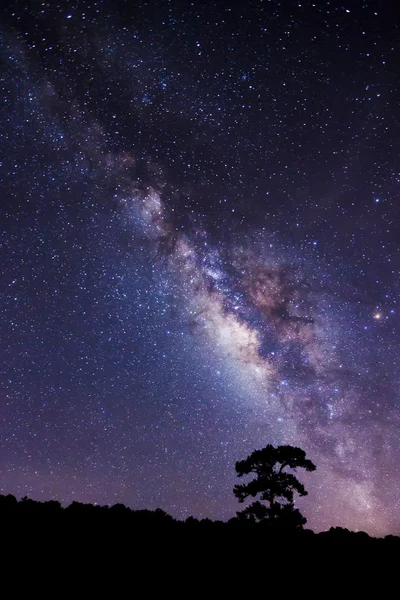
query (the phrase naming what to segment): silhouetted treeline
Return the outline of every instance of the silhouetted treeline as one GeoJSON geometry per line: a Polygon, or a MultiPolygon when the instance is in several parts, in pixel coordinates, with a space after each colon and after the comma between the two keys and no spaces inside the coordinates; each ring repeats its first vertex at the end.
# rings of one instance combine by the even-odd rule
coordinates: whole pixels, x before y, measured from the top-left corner
{"type": "Polygon", "coordinates": [[[184,540],[187,545],[203,543],[210,547],[222,546],[231,547],[231,543],[242,544],[250,548],[267,547],[280,542],[318,548],[340,545],[382,549],[400,549],[400,537],[389,535],[383,538],[374,538],[363,532],[354,532],[338,527],[316,534],[309,530],[294,530],[274,527],[265,522],[257,523],[235,517],[226,522],[204,519],[200,520],[190,517],[183,521],[176,520],[161,509],[152,510],[134,510],[121,504],[110,506],[103,506],[73,502],[68,507],[63,507],[60,502],[53,500],[40,502],[24,497],[19,501],[12,495],[0,495],[0,525],[3,532],[12,531],[40,532],[40,537],[63,535],[66,540],[69,535],[86,543],[95,543],[99,538],[119,536],[119,541],[126,539],[138,541],[148,540],[167,541],[170,548],[184,540]],[[85,534],[90,536],[86,541],[85,534]]]}

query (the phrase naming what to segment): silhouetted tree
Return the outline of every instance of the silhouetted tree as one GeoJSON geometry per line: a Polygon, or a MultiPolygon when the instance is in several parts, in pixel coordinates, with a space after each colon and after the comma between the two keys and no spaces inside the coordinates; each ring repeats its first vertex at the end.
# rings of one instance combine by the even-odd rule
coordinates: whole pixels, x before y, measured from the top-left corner
{"type": "MultiPolygon", "coordinates": [[[[326,558],[330,552],[344,557],[344,564],[349,564],[350,554],[346,554],[346,548],[350,548],[350,553],[357,547],[358,557],[362,549],[382,554],[386,550],[390,559],[400,547],[400,537],[389,535],[384,538],[372,538],[364,532],[355,532],[339,527],[333,527],[328,531],[315,534],[311,531],[302,529],[305,520],[293,504],[293,495],[299,491],[301,484],[293,485],[293,479],[282,479],[282,473],[288,476],[284,469],[302,467],[314,470],[302,450],[288,447],[278,448],[268,447],[238,464],[240,474],[255,473],[259,479],[258,485],[260,492],[253,486],[252,493],[240,486],[237,493],[242,497],[257,495],[261,498],[227,522],[189,517],[184,521],[176,520],[161,509],[151,510],[145,509],[135,510],[120,504],[111,506],[74,502],[65,508],[59,501],[38,501],[24,497],[19,501],[12,495],[0,496],[0,523],[3,547],[9,552],[15,540],[19,549],[21,541],[34,549],[38,556],[49,551],[57,558],[61,548],[73,551],[74,557],[83,562],[89,556],[98,557],[108,550],[110,561],[115,556],[119,562],[123,553],[129,548],[129,557],[158,556],[164,562],[166,556],[176,557],[176,553],[190,556],[199,549],[203,555],[209,556],[214,548],[216,553],[214,561],[220,569],[219,559],[222,554],[235,560],[238,548],[252,549],[249,567],[254,571],[254,557],[260,556],[265,563],[265,557],[282,556],[277,550],[280,541],[293,543],[292,550],[301,549],[308,562],[309,550],[317,549],[326,558]],[[262,498],[267,482],[269,501],[262,498]],[[289,530],[289,536],[282,535],[282,530],[289,530]]],[[[285,546],[284,557],[289,549],[285,546]]],[[[239,568],[243,569],[242,558],[239,568]]]]}
{"type": "Polygon", "coordinates": [[[237,514],[240,520],[249,520],[259,522],[267,522],[277,526],[297,529],[302,527],[307,521],[294,505],[294,493],[304,496],[308,494],[301,482],[291,473],[285,472],[286,468],[292,469],[303,468],[308,471],[314,471],[317,467],[306,457],[306,453],[302,449],[288,445],[275,447],[268,445],[260,450],[256,450],[244,460],[237,462],[235,466],[238,477],[254,473],[256,478],[244,484],[235,485],[234,490],[235,495],[241,503],[250,496],[254,497],[258,496],[263,503],[257,500],[237,514]]]}
{"type": "Polygon", "coordinates": [[[3,495],[0,495],[0,512],[3,513],[14,512],[18,507],[18,502],[15,496],[8,494],[7,496],[3,495]]]}

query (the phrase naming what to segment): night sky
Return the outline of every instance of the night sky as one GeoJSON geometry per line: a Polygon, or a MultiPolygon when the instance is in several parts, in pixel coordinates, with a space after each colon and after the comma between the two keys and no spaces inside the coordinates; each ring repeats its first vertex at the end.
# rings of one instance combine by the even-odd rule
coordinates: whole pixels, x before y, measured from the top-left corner
{"type": "Polygon", "coordinates": [[[400,229],[400,34],[394,1],[347,0],[215,2],[179,1],[141,2],[109,1],[78,2],[8,2],[1,10],[0,294],[0,492],[35,498],[110,504],[121,502],[134,508],[162,508],[180,520],[189,516],[228,519],[240,508],[233,494],[235,461],[270,443],[302,446],[318,471],[300,476],[310,494],[298,504],[315,531],[338,525],[375,534],[400,533],[400,328],[399,315],[400,229]]]}

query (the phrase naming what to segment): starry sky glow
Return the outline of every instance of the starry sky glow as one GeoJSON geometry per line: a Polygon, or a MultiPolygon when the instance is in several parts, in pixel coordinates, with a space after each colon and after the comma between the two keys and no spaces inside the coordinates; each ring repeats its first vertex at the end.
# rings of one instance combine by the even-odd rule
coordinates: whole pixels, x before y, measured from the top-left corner
{"type": "Polygon", "coordinates": [[[310,495],[298,503],[313,530],[341,526],[374,534],[400,533],[399,305],[400,84],[398,15],[393,2],[365,0],[348,2],[250,1],[242,6],[229,2],[75,1],[12,3],[1,9],[1,111],[0,212],[1,300],[0,492],[35,498],[112,504],[120,501],[134,508],[162,508],[176,517],[231,518],[239,508],[233,493],[235,462],[269,443],[300,445],[317,466],[317,472],[302,476],[310,495]]]}

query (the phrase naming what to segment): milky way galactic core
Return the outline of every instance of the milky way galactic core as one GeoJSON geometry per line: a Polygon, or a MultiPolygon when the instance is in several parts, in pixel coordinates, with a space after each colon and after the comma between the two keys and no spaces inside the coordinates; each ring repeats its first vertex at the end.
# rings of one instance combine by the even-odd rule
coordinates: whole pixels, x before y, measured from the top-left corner
{"type": "Polygon", "coordinates": [[[400,73],[395,49],[400,37],[391,2],[270,2],[231,3],[127,2],[62,2],[14,3],[1,13],[1,83],[2,87],[1,236],[1,492],[67,502],[124,503],[134,508],[162,508],[176,517],[229,519],[239,508],[233,494],[235,462],[269,443],[301,446],[318,468],[302,478],[310,494],[298,503],[315,531],[338,525],[379,535],[400,532],[399,455],[399,332],[398,311],[400,187],[398,97],[400,73]]]}

